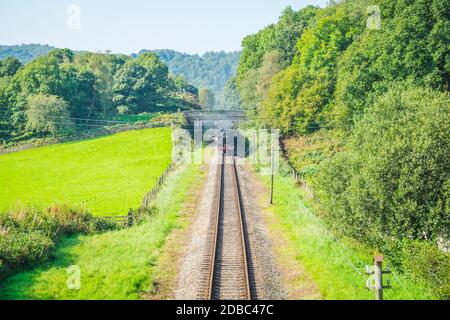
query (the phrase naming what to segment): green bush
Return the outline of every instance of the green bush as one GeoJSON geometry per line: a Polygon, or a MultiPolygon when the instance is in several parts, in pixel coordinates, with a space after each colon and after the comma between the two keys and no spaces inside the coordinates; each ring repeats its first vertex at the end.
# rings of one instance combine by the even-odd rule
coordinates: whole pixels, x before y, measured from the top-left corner
{"type": "Polygon", "coordinates": [[[450,26],[447,1],[443,0],[371,0],[366,2],[365,9],[369,5],[379,5],[382,15],[382,30],[374,30],[366,29],[364,33],[346,49],[338,63],[337,81],[332,116],[341,125],[348,127],[353,126],[355,120],[360,117],[366,107],[378,97],[385,93],[394,81],[410,80],[419,85],[444,91],[449,89],[450,81],[449,76],[448,47],[450,26]]]}
{"type": "Polygon", "coordinates": [[[4,235],[0,239],[0,255],[2,260],[6,262],[6,267],[11,270],[34,264],[46,260],[50,254],[55,245],[53,241],[41,232],[37,231],[30,232],[12,231],[4,235]]]}
{"type": "Polygon", "coordinates": [[[434,240],[441,236],[447,236],[450,229],[449,200],[450,143],[448,137],[450,126],[448,119],[449,97],[445,94],[415,87],[404,90],[400,84],[392,89],[375,103],[356,126],[347,151],[323,163],[316,185],[322,201],[331,219],[341,224],[342,228],[350,235],[377,246],[382,238],[409,239],[427,239],[434,240]]]}
{"type": "Polygon", "coordinates": [[[35,209],[25,208],[18,209],[14,211],[0,215],[0,278],[4,276],[25,267],[37,264],[46,260],[50,257],[51,253],[60,237],[75,234],[85,234],[105,231],[115,229],[119,227],[117,224],[107,219],[95,217],[82,210],[76,210],[64,205],[49,208],[43,212],[35,209]]]}
{"type": "Polygon", "coordinates": [[[68,235],[76,233],[89,233],[108,230],[116,226],[111,221],[101,218],[95,217],[88,213],[82,210],[77,210],[64,205],[58,205],[47,209],[43,212],[35,209],[27,208],[21,208],[5,214],[0,215],[0,226],[26,232],[38,231],[52,239],[56,239],[61,235],[68,235]]]}
{"type": "Polygon", "coordinates": [[[404,271],[413,277],[418,282],[431,285],[435,293],[442,299],[446,300],[450,299],[450,254],[442,252],[435,246],[422,241],[410,241],[405,244],[402,252],[404,256],[402,266],[404,271]]]}
{"type": "Polygon", "coordinates": [[[149,123],[155,125],[165,125],[167,126],[172,124],[176,126],[182,126],[187,124],[187,120],[186,119],[182,113],[176,113],[172,114],[161,114],[149,120],[149,123]]]}

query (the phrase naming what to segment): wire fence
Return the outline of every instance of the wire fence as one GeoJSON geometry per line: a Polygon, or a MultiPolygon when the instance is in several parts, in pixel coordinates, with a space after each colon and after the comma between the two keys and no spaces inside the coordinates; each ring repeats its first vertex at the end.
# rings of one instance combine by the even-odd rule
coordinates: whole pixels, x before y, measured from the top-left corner
{"type": "Polygon", "coordinates": [[[155,185],[151,191],[145,195],[144,199],[143,199],[141,207],[143,208],[147,208],[149,207],[151,202],[155,200],[155,199],[162,187],[171,171],[174,169],[175,166],[172,162],[169,166],[160,177],[155,185]]]}
{"type": "Polygon", "coordinates": [[[104,218],[123,224],[125,226],[130,227],[143,221],[144,217],[148,212],[151,207],[151,203],[155,200],[162,188],[167,178],[171,172],[175,167],[175,163],[171,163],[168,167],[162,174],[159,178],[156,183],[153,187],[144,197],[141,204],[140,208],[136,209],[129,209],[127,216],[105,216],[104,218]]]}

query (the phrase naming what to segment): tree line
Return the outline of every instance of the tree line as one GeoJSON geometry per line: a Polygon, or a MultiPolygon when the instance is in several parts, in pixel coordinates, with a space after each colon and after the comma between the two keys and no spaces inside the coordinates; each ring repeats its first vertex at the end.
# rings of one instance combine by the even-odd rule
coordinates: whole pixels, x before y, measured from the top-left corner
{"type": "Polygon", "coordinates": [[[21,45],[14,45],[10,46],[6,45],[0,45],[0,61],[8,57],[13,57],[17,58],[20,62],[24,64],[29,62],[33,60],[42,55],[46,55],[50,52],[56,48],[47,45],[35,44],[23,44],[21,45]]]}
{"type": "Polygon", "coordinates": [[[80,121],[88,124],[95,120],[107,120],[119,115],[147,113],[163,111],[168,107],[193,108],[198,106],[198,90],[186,82],[183,77],[170,74],[167,67],[155,53],[145,53],[134,59],[128,56],[96,53],[75,53],[68,49],[55,49],[48,54],[40,57],[25,65],[15,58],[9,57],[0,62],[0,140],[4,143],[18,141],[34,137],[40,137],[48,135],[69,134],[77,130],[80,121]]]}
{"type": "Polygon", "coordinates": [[[288,8],[283,12],[278,22],[243,40],[243,50],[236,77],[229,82],[229,93],[248,115],[256,117],[256,125],[281,129],[285,138],[296,137],[310,145],[321,144],[320,148],[310,153],[294,149],[300,156],[292,161],[297,165],[296,169],[312,184],[324,210],[325,217],[339,232],[357,239],[386,253],[399,269],[403,269],[433,285],[438,295],[445,298],[450,297],[448,262],[448,250],[450,235],[449,131],[450,45],[450,13],[447,0],[349,0],[331,4],[325,8],[309,6],[299,11],[288,8]],[[367,23],[377,18],[370,9],[375,5],[380,9],[380,29],[367,23]],[[425,268],[435,265],[432,273],[425,268]],[[309,168],[304,163],[314,163],[309,168]]]}
{"type": "MultiPolygon", "coordinates": [[[[196,54],[192,55],[171,50],[153,50],[152,52],[157,53],[160,58],[168,65],[170,71],[175,74],[183,76],[188,82],[200,89],[208,90],[209,93],[205,92],[205,96],[211,92],[213,96],[213,100],[209,100],[207,104],[209,109],[211,106],[217,108],[228,108],[224,95],[224,89],[228,80],[236,74],[236,70],[239,64],[240,52],[207,52],[201,56],[196,54]]],[[[143,49],[137,56],[148,51],[143,49]]]]}

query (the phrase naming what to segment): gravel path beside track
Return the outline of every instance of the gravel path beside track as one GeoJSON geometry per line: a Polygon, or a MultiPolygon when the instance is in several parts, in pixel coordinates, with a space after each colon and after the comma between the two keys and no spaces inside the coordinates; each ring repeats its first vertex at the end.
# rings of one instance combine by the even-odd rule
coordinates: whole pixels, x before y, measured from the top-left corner
{"type": "Polygon", "coordinates": [[[207,180],[203,188],[203,196],[198,209],[198,214],[194,222],[191,227],[192,238],[185,256],[179,277],[178,284],[175,294],[175,299],[180,300],[191,300],[196,299],[196,295],[201,277],[201,265],[204,255],[204,249],[209,227],[211,209],[213,205],[214,192],[214,188],[216,181],[216,172],[217,168],[216,164],[209,164],[207,180]]]}

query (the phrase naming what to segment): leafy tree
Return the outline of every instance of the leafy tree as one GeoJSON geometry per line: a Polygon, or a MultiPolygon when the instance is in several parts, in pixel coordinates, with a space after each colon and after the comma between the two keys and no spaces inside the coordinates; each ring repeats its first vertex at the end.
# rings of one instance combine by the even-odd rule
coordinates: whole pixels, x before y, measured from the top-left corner
{"type": "Polygon", "coordinates": [[[13,76],[22,66],[22,65],[19,60],[13,57],[7,57],[7,58],[1,61],[0,62],[0,77],[11,76],[13,76]]]}
{"type": "Polygon", "coordinates": [[[247,73],[252,70],[256,70],[260,68],[265,54],[266,53],[276,48],[272,43],[274,38],[275,33],[275,29],[274,25],[270,25],[256,34],[247,36],[243,39],[242,44],[243,49],[238,69],[237,68],[238,83],[240,86],[240,82],[246,77],[247,73]]]}
{"type": "MultiPolygon", "coordinates": [[[[193,108],[198,106],[197,96],[198,92],[196,88],[183,81],[175,81],[169,78],[167,67],[155,53],[144,54],[135,59],[122,55],[117,55],[94,53],[75,53],[67,49],[56,49],[47,54],[36,59],[23,66],[13,58],[8,58],[0,62],[0,133],[1,142],[24,140],[36,135],[43,135],[49,131],[33,129],[28,123],[27,113],[30,98],[37,95],[52,96],[58,96],[67,103],[68,116],[80,123],[87,125],[92,124],[91,119],[105,119],[113,117],[117,112],[136,113],[164,110],[165,106],[175,108],[193,108]]],[[[86,126],[78,130],[84,130],[90,126],[86,126]]]]}
{"type": "Polygon", "coordinates": [[[12,119],[12,111],[9,105],[9,94],[8,89],[9,85],[6,77],[0,79],[0,141],[5,141],[9,139],[11,135],[13,129],[11,121],[12,119]]]}
{"type": "Polygon", "coordinates": [[[27,65],[16,74],[16,79],[20,93],[26,96],[33,94],[52,94],[61,95],[62,85],[63,79],[62,81],[61,67],[57,57],[51,56],[44,56],[35,60],[31,63],[27,65]]]}
{"type": "MultiPolygon", "coordinates": [[[[436,247],[436,239],[449,239],[449,160],[448,120],[450,65],[449,55],[450,15],[447,0],[342,0],[322,9],[314,8],[300,21],[297,12],[287,8],[278,22],[244,39],[242,56],[238,70],[237,83],[244,111],[249,115],[260,116],[262,125],[280,128],[285,135],[296,135],[309,151],[295,150],[300,154],[292,154],[291,161],[314,156],[314,168],[306,177],[315,184],[315,193],[321,201],[325,215],[339,231],[363,241],[387,254],[389,258],[419,281],[427,283],[441,297],[449,297],[448,276],[448,254],[442,254],[436,247]],[[366,27],[369,5],[378,5],[381,9],[381,29],[375,30],[366,27]],[[280,55],[282,72],[263,72],[267,54],[275,50],[280,55]],[[417,255],[423,263],[417,265],[417,255]],[[432,270],[425,265],[433,263],[432,270]]],[[[301,172],[308,172],[306,160],[295,166],[301,172]]]]}
{"type": "Polygon", "coordinates": [[[388,1],[381,1],[382,12],[387,12],[383,22],[381,30],[366,30],[363,35],[348,48],[339,63],[339,73],[337,78],[336,101],[333,110],[333,118],[340,126],[351,127],[356,119],[362,114],[366,105],[370,105],[377,97],[385,93],[389,89],[391,81],[411,80],[418,85],[448,91],[450,70],[449,49],[450,25],[448,7],[444,2],[439,0],[427,1],[416,0],[412,1],[397,0],[394,4],[388,1]],[[389,8],[395,4],[394,9],[389,8]]]}
{"type": "MultiPolygon", "coordinates": [[[[309,6],[295,13],[290,6],[284,10],[277,24],[270,25],[256,34],[246,37],[243,41],[243,50],[238,70],[237,84],[242,98],[242,106],[248,115],[257,115],[261,109],[263,102],[267,97],[272,80],[275,75],[291,64],[297,52],[297,45],[298,39],[305,31],[308,25],[312,23],[319,9],[315,7],[309,6]]],[[[273,100],[264,105],[277,104],[273,100]]],[[[270,112],[266,112],[265,115],[271,117],[270,112]]],[[[270,110],[266,107],[266,111],[270,110]]]]}
{"type": "Polygon", "coordinates": [[[259,75],[258,76],[258,81],[255,88],[257,97],[258,95],[258,100],[262,102],[265,98],[273,77],[278,73],[283,70],[283,63],[281,54],[275,50],[274,51],[270,51],[265,54],[263,59],[262,66],[258,70],[259,75]]]}
{"type": "Polygon", "coordinates": [[[207,89],[206,88],[202,88],[199,93],[199,103],[202,108],[207,109],[213,109],[215,105],[215,98],[213,93],[207,89]]]}
{"type": "Polygon", "coordinates": [[[147,70],[146,79],[149,85],[153,90],[145,92],[146,97],[145,98],[149,103],[158,104],[164,104],[166,96],[170,95],[171,91],[170,85],[168,68],[160,58],[154,53],[144,53],[135,60],[147,70]]]}
{"type": "Polygon", "coordinates": [[[74,52],[69,49],[54,49],[56,50],[52,50],[48,55],[50,57],[55,57],[59,62],[60,63],[69,63],[73,62],[75,56],[74,52]]]}
{"type": "Polygon", "coordinates": [[[232,77],[227,83],[224,90],[224,105],[226,109],[235,110],[240,110],[242,102],[237,85],[236,78],[237,77],[232,77]]]}
{"type": "Polygon", "coordinates": [[[93,83],[89,83],[92,87],[92,92],[89,103],[85,105],[89,105],[89,111],[85,117],[90,118],[98,113],[101,118],[108,118],[114,114],[114,107],[112,101],[113,97],[114,73],[114,64],[115,62],[111,55],[107,54],[103,54],[85,53],[87,54],[80,55],[76,57],[76,61],[77,69],[84,73],[84,77],[89,78],[93,77],[93,83]]]}
{"type": "Polygon", "coordinates": [[[242,99],[242,106],[248,115],[255,116],[258,114],[261,109],[261,105],[267,95],[269,87],[274,76],[283,69],[283,64],[281,56],[279,52],[275,50],[276,51],[270,51],[265,54],[263,60],[261,67],[257,69],[252,69],[248,72],[245,75],[238,84],[237,83],[242,99]]]}
{"type": "Polygon", "coordinates": [[[11,78],[4,92],[7,100],[7,104],[11,117],[11,127],[14,128],[14,135],[21,136],[26,132],[26,117],[25,113],[27,106],[29,96],[37,94],[45,94],[62,96],[62,84],[61,69],[57,59],[54,57],[45,56],[37,59],[31,63],[18,70],[16,74],[11,78]]]}
{"type": "Polygon", "coordinates": [[[113,100],[116,106],[127,106],[130,113],[151,112],[153,108],[160,104],[164,104],[168,95],[170,95],[170,84],[167,66],[160,60],[156,54],[152,53],[145,53],[137,58],[127,61],[116,73],[114,77],[114,95],[113,100]]]}
{"type": "Polygon", "coordinates": [[[175,104],[183,108],[187,107],[188,108],[194,108],[199,106],[198,96],[199,92],[197,88],[186,82],[183,76],[179,76],[171,74],[169,74],[169,79],[170,83],[169,87],[171,92],[170,96],[174,103],[175,104]]]}
{"type": "Polygon", "coordinates": [[[257,115],[259,108],[260,100],[258,94],[257,96],[256,88],[258,84],[259,80],[259,69],[250,69],[241,79],[237,78],[237,84],[242,101],[242,107],[245,112],[248,116],[253,117],[257,115]]]}
{"type": "Polygon", "coordinates": [[[175,88],[175,91],[179,93],[188,93],[197,96],[199,92],[197,88],[187,82],[183,76],[179,75],[169,74],[170,81],[172,82],[175,88]]]}
{"type": "Polygon", "coordinates": [[[114,94],[113,101],[118,106],[127,106],[130,113],[138,113],[143,112],[143,99],[144,91],[148,88],[148,84],[145,80],[147,70],[143,67],[133,60],[129,60],[123,65],[114,76],[114,94]]]}
{"type": "Polygon", "coordinates": [[[319,10],[317,7],[312,6],[308,6],[296,13],[291,7],[288,7],[283,11],[275,28],[274,49],[280,53],[280,58],[285,67],[292,62],[297,53],[297,48],[296,48],[298,40],[301,36],[307,27],[313,20],[316,16],[319,10]]]}
{"type": "Polygon", "coordinates": [[[261,102],[264,116],[273,124],[282,129],[284,133],[293,134],[304,134],[316,131],[324,124],[326,117],[323,111],[328,110],[335,86],[335,77],[337,69],[337,61],[356,35],[361,33],[362,26],[359,22],[362,12],[353,12],[353,7],[330,7],[316,16],[317,20],[313,27],[306,30],[298,41],[298,55],[294,60],[291,66],[279,77],[274,78],[272,82],[267,80],[261,91],[270,91],[265,96],[261,94],[262,98],[261,102]],[[354,13],[349,15],[350,10],[354,13]]]}
{"type": "Polygon", "coordinates": [[[154,82],[159,82],[158,84],[162,87],[167,84],[168,76],[168,67],[164,63],[158,56],[156,53],[148,52],[140,55],[136,58],[136,62],[144,67],[149,73],[151,75],[154,82]]]}
{"type": "Polygon", "coordinates": [[[238,74],[238,83],[245,78],[247,73],[251,70],[259,69],[262,65],[266,54],[271,51],[277,51],[280,56],[280,61],[284,67],[290,65],[297,52],[297,42],[309,24],[311,24],[319,9],[316,7],[308,6],[297,12],[290,7],[286,8],[281,15],[277,24],[270,25],[254,35],[247,36],[242,42],[243,50],[237,72],[238,74]]]}
{"type": "Polygon", "coordinates": [[[305,76],[299,72],[298,68],[290,67],[276,75],[273,79],[265,100],[261,107],[262,111],[261,113],[265,122],[272,127],[281,129],[283,133],[293,133],[295,121],[299,116],[297,111],[296,99],[299,93],[301,80],[300,79],[305,76]]]}
{"type": "Polygon", "coordinates": [[[68,104],[63,99],[53,95],[47,95],[37,94],[39,95],[30,96],[28,100],[28,107],[26,112],[27,120],[27,128],[37,133],[42,134],[50,133],[55,136],[62,133],[71,133],[74,129],[74,124],[70,117],[70,113],[68,109],[68,104]]]}

